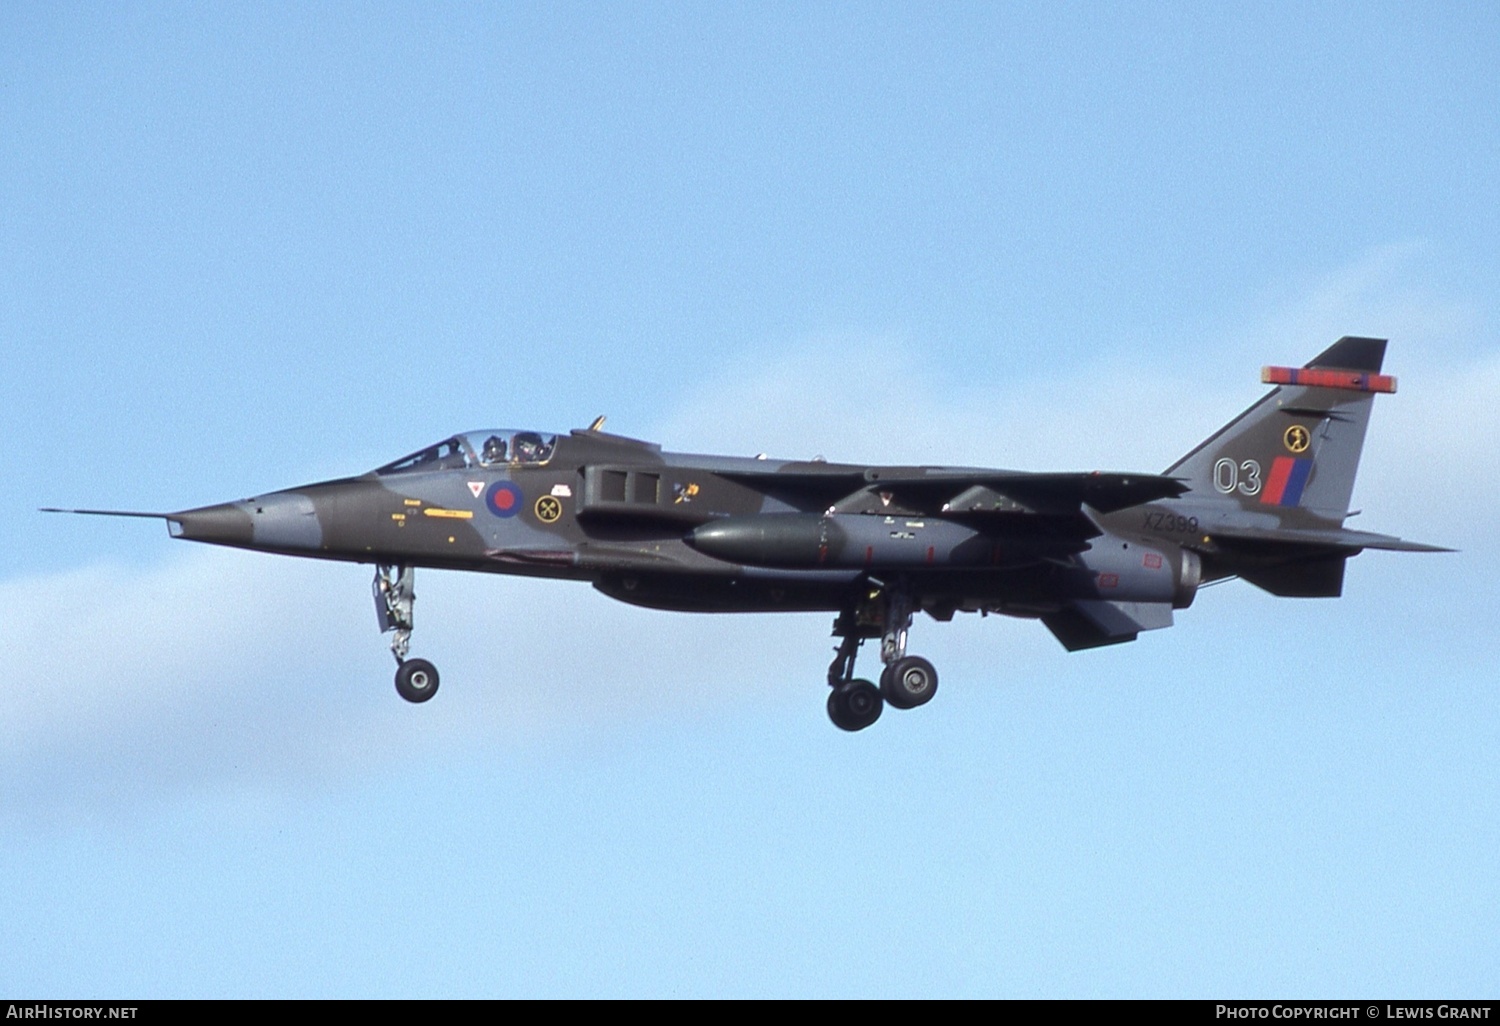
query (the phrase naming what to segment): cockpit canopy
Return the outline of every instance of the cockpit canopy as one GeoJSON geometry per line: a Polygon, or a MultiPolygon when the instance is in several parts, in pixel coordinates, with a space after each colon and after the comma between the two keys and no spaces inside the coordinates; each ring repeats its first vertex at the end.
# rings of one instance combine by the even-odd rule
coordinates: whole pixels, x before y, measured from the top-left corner
{"type": "Polygon", "coordinates": [[[505,467],[521,465],[535,466],[544,464],[551,460],[558,435],[526,430],[491,429],[465,433],[450,438],[379,468],[374,472],[382,476],[396,474],[451,469],[505,467]]]}

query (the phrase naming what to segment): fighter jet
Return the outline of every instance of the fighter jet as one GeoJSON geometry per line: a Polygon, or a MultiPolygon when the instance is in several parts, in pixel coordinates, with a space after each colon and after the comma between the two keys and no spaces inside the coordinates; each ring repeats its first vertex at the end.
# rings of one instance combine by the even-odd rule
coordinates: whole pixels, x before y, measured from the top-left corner
{"type": "Polygon", "coordinates": [[[1346,336],[1301,368],[1265,367],[1261,376],[1271,391],[1160,474],[1110,472],[1046,473],[948,466],[885,466],[664,452],[659,445],[602,431],[603,419],[569,433],[498,429],[461,433],[361,475],[174,513],[48,509],[58,512],[162,518],[175,538],[297,556],[371,564],[379,630],[392,633],[396,691],[409,702],[427,702],[439,688],[439,673],[430,661],[410,657],[416,567],[479,571],[581,581],[622,602],[658,609],[700,612],[832,612],[837,654],[827,672],[829,717],[846,732],[869,728],[887,705],[906,711],[932,700],[940,679],[931,662],[907,651],[915,612],[946,622],[959,612],[1037,618],[1069,652],[1134,641],[1141,632],[1168,627],[1205,584],[1237,577],[1280,597],[1340,596],[1348,558],[1366,549],[1426,552],[1449,550],[1344,527],[1374,395],[1395,392],[1396,380],[1380,373],[1387,340],[1346,336]],[[876,682],[856,676],[856,658],[865,640],[878,640],[882,668],[876,682]]]}

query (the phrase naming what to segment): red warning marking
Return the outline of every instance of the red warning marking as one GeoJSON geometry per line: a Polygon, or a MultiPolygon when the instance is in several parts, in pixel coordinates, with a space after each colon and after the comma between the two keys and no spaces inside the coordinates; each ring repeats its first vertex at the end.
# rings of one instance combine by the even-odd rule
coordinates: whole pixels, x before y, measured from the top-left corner
{"type": "Polygon", "coordinates": [[[1098,586],[1101,588],[1114,588],[1118,586],[1119,578],[1117,574],[1111,573],[1101,573],[1099,576],[1098,586]]]}
{"type": "Polygon", "coordinates": [[[926,554],[926,561],[929,565],[934,562],[934,547],[928,546],[926,554]]]}
{"type": "Polygon", "coordinates": [[[1159,554],[1149,553],[1143,557],[1143,566],[1148,569],[1160,569],[1164,562],[1159,554]]]}

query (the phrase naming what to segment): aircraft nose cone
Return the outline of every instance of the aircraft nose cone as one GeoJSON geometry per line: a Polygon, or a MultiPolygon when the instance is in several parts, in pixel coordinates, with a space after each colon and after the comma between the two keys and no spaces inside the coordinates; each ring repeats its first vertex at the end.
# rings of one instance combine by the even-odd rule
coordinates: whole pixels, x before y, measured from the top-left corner
{"type": "Polygon", "coordinates": [[[212,505],[168,515],[169,531],[175,538],[268,551],[299,553],[319,550],[323,540],[314,499],[298,491],[272,493],[242,501],[212,505]]]}
{"type": "Polygon", "coordinates": [[[240,503],[225,503],[208,506],[173,514],[168,517],[169,530],[173,537],[196,541],[237,546],[249,545],[253,538],[253,526],[251,517],[240,503]]]}

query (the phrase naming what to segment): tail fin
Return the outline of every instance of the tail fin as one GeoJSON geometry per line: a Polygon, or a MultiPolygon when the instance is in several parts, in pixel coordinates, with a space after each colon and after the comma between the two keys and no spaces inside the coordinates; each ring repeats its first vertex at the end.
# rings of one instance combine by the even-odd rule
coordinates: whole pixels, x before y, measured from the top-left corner
{"type": "Polygon", "coordinates": [[[1383,339],[1345,336],[1300,369],[1265,367],[1263,380],[1277,387],[1165,471],[1188,484],[1191,498],[1230,501],[1247,511],[1277,514],[1280,523],[1288,527],[1341,522],[1346,517],[1375,393],[1395,391],[1395,379],[1379,375],[1387,342],[1383,339]]]}

